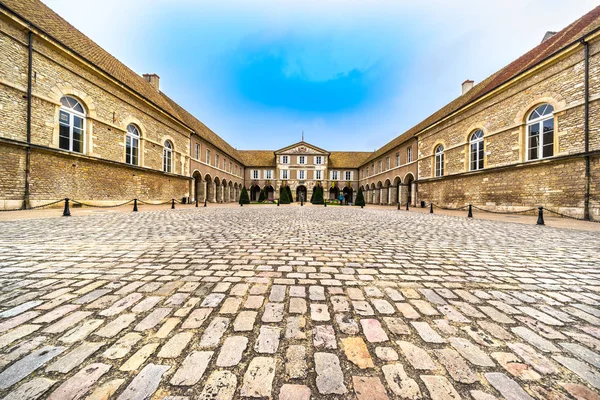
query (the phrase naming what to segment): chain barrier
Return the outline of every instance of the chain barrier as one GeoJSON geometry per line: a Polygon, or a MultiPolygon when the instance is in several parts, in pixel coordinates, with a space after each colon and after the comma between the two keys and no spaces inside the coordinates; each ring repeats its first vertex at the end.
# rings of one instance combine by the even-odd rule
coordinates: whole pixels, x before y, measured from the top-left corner
{"type": "Polygon", "coordinates": [[[165,201],[166,202],[156,203],[152,203],[141,200],[138,199],[137,202],[141,204],[150,205],[156,206],[159,205],[171,204],[172,202],[171,200],[165,201]]]}
{"type": "Polygon", "coordinates": [[[551,213],[559,216],[565,218],[577,220],[581,221],[592,222],[596,222],[596,223],[600,222],[600,220],[587,220],[583,218],[570,216],[556,211],[554,211],[545,207],[543,207],[543,209],[551,213]]]}
{"type": "Polygon", "coordinates": [[[536,207],[525,210],[517,211],[495,211],[489,210],[472,205],[472,208],[485,212],[495,214],[521,214],[530,212],[535,211],[539,208],[536,208],[536,207]]]}
{"type": "Polygon", "coordinates": [[[64,199],[60,199],[60,200],[45,204],[27,208],[23,208],[23,207],[16,209],[4,209],[0,210],[0,212],[22,211],[25,211],[39,209],[50,206],[60,203],[64,201],[64,199]]]}
{"type": "Polygon", "coordinates": [[[107,206],[99,205],[94,205],[81,202],[71,199],[70,201],[75,204],[77,204],[88,207],[97,208],[114,208],[123,206],[128,204],[134,201],[133,199],[123,203],[114,205],[105,205],[107,206]]]}
{"type": "Polygon", "coordinates": [[[453,208],[440,206],[434,203],[430,203],[430,205],[433,205],[433,207],[444,210],[452,210],[450,211],[462,210],[466,209],[470,206],[466,205],[462,207],[457,208],[453,208]]]}

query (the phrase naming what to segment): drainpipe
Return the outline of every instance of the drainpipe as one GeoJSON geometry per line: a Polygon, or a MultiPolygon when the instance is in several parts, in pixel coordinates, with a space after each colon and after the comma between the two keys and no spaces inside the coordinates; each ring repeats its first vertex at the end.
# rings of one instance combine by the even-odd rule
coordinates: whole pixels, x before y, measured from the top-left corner
{"type": "Polygon", "coordinates": [[[582,43],[584,46],[584,140],[585,162],[585,183],[584,206],[584,219],[590,221],[590,200],[591,178],[591,162],[589,152],[589,43],[582,39],[582,43]]]}
{"type": "Polygon", "coordinates": [[[23,206],[25,208],[30,207],[30,190],[31,168],[31,133],[32,95],[32,82],[33,70],[32,66],[33,54],[33,32],[29,30],[28,37],[28,70],[27,93],[27,105],[26,128],[27,141],[26,152],[25,181],[25,186],[23,206]]]}

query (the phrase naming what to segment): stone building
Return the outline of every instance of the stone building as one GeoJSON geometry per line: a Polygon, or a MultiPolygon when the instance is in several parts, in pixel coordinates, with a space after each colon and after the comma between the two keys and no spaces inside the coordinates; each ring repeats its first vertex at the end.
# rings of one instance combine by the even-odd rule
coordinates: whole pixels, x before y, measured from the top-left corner
{"type": "Polygon", "coordinates": [[[541,44],[478,84],[468,80],[463,83],[461,96],[374,152],[338,152],[323,149],[303,141],[278,150],[237,150],[162,92],[157,74],[137,75],[38,0],[4,0],[0,1],[0,163],[0,209],[32,206],[67,197],[82,201],[112,204],[135,198],[150,200],[181,199],[214,202],[234,202],[244,186],[255,201],[262,189],[268,199],[277,199],[282,185],[290,185],[295,202],[300,198],[309,199],[316,184],[325,187],[325,198],[338,198],[340,193],[353,202],[360,187],[368,204],[412,204],[431,203],[446,207],[458,207],[471,204],[493,210],[518,211],[540,206],[587,219],[600,219],[600,55],[600,7],[593,10],[558,33],[546,34],[541,44]]]}

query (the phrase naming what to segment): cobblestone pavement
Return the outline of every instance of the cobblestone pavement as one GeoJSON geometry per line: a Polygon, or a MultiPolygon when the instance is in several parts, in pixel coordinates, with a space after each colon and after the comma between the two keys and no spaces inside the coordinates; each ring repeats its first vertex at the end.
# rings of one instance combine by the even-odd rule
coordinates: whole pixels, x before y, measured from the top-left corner
{"type": "Polygon", "coordinates": [[[391,398],[474,399],[597,399],[600,386],[600,251],[599,233],[388,210],[281,206],[265,208],[206,208],[6,222],[0,222],[0,397],[7,399],[224,399],[241,398],[378,400],[391,398]]]}

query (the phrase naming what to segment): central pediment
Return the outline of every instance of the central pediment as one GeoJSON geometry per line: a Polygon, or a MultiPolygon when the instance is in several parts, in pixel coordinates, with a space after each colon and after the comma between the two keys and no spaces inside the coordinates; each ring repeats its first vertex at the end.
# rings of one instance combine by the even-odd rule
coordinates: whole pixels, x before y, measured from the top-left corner
{"type": "Polygon", "coordinates": [[[286,147],[279,150],[275,151],[275,154],[279,155],[284,154],[297,154],[304,155],[302,154],[311,155],[329,155],[329,153],[325,150],[310,144],[302,141],[292,145],[286,147]]]}

